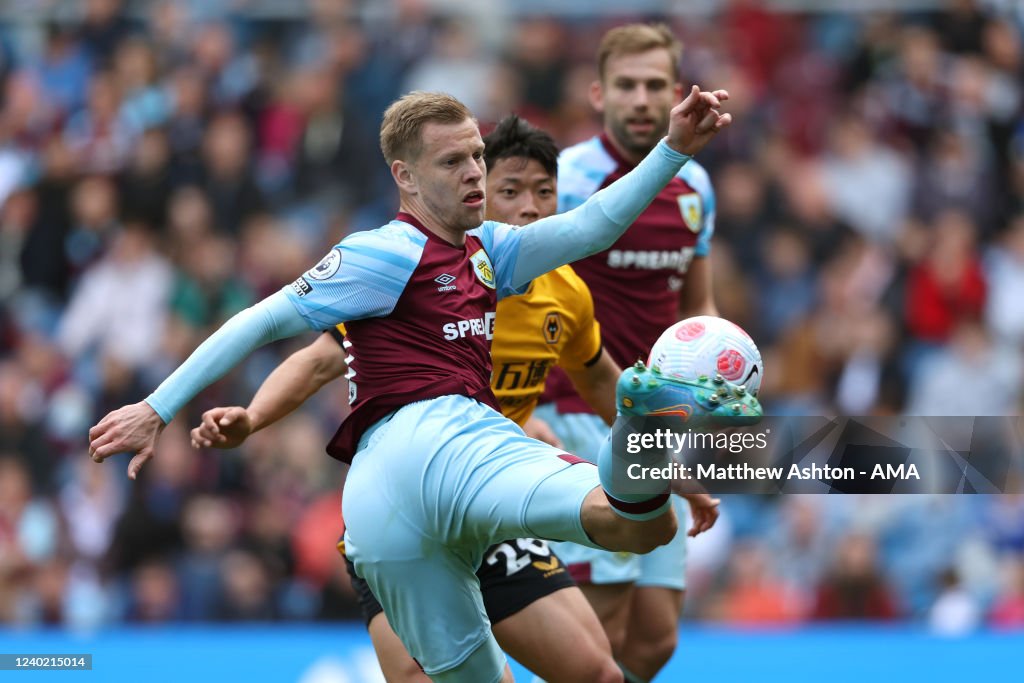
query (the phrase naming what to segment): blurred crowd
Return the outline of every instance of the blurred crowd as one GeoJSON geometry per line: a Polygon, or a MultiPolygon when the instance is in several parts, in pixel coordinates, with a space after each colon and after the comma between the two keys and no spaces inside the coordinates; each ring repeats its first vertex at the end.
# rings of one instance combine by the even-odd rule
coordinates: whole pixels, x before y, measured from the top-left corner
{"type": "MultiPolygon", "coordinates": [[[[118,458],[96,466],[85,454],[87,429],[109,410],[141,399],[205,337],[233,314],[294,279],[347,233],[389,221],[397,199],[375,141],[381,114],[390,101],[409,89],[447,89],[467,103],[485,126],[514,110],[570,145],[601,129],[587,99],[597,41],[613,24],[650,17],[482,17],[452,2],[435,11],[425,0],[397,0],[370,14],[360,2],[311,0],[290,18],[246,13],[242,3],[84,1],[73,16],[39,22],[0,13],[0,623],[90,626],[122,622],[345,619],[358,613],[336,549],[344,468],[322,452],[347,403],[342,381],[235,452],[191,450],[186,431],[209,406],[244,404],[271,368],[309,338],[268,346],[195,400],[165,431],[159,454],[132,484],[118,458]]],[[[719,311],[748,330],[762,349],[767,370],[761,398],[775,415],[1017,415],[1024,404],[1024,17],[1014,3],[958,0],[930,13],[773,13],[751,0],[733,0],[711,16],[665,17],[685,43],[683,80],[729,89],[735,124],[702,154],[719,198],[712,258],[719,311]]],[[[843,619],[909,619],[952,634],[985,626],[1024,629],[1024,498],[1015,496],[727,497],[719,527],[691,545],[689,614],[744,625],[843,619]]]]}

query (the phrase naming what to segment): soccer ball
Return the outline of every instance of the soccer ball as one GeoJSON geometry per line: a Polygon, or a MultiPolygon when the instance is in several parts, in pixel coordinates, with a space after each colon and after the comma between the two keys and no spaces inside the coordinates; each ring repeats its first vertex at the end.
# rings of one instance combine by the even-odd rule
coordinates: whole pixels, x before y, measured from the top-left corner
{"type": "Polygon", "coordinates": [[[687,381],[699,381],[702,376],[707,380],[719,375],[732,384],[744,386],[747,392],[756,396],[759,390],[764,370],[760,352],[750,336],[736,324],[722,318],[711,316],[696,316],[681,321],[668,328],[654,344],[647,362],[649,368],[665,376],[687,381]]]}

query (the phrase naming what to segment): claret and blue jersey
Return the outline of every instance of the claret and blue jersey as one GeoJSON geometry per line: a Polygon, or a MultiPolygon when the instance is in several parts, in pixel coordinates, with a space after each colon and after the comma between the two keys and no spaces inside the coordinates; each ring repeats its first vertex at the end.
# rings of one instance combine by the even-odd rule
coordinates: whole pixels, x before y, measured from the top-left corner
{"type": "Polygon", "coordinates": [[[348,345],[351,414],[329,449],[334,456],[350,460],[360,433],[388,413],[411,402],[453,393],[470,396],[497,408],[490,390],[490,349],[498,297],[521,292],[510,281],[517,252],[516,230],[509,226],[489,221],[467,234],[464,246],[454,246],[429,231],[413,216],[401,212],[394,221],[378,229],[354,234],[341,241],[323,261],[285,289],[290,300],[312,329],[327,329],[345,320],[348,345]]]}
{"type": "Polygon", "coordinates": [[[580,517],[584,499],[599,485],[596,468],[580,465],[559,450],[528,437],[498,411],[490,387],[489,337],[498,298],[522,292],[534,277],[610,246],[688,159],[662,142],[635,170],[576,209],[518,228],[488,221],[466,234],[465,245],[447,244],[406,213],[382,228],[349,236],[296,282],[232,318],[202,345],[146,400],[165,422],[202,389],[261,345],[311,328],[324,330],[346,321],[354,386],[353,409],[333,443],[333,455],[350,459],[362,445],[348,473],[344,503],[346,546],[358,575],[366,579],[407,649],[429,675],[460,668],[461,680],[497,680],[505,663],[491,634],[475,574],[486,548],[498,540],[527,536],[593,544],[580,517]],[[424,615],[444,613],[445,619],[424,621],[424,615]]]}
{"type": "MultiPolygon", "coordinates": [[[[682,167],[629,228],[610,248],[575,262],[572,267],[592,291],[596,319],[607,333],[603,342],[614,360],[623,368],[648,355],[650,347],[665,329],[677,321],[679,296],[692,258],[708,256],[715,218],[715,197],[708,173],[694,159],[682,167]]],[[[601,135],[565,149],[559,157],[559,212],[569,211],[581,205],[596,192],[614,183],[634,167],[617,152],[607,136],[601,135]]],[[[563,373],[554,373],[543,400],[555,402],[561,412],[592,412],[563,373]]]]}
{"type": "Polygon", "coordinates": [[[387,226],[347,237],[317,265],[283,291],[310,328],[323,330],[346,321],[351,355],[352,413],[340,428],[328,450],[334,456],[348,461],[354,455],[360,434],[389,413],[409,403],[451,394],[470,396],[498,410],[490,385],[491,364],[489,355],[497,298],[524,292],[532,278],[608,246],[637,217],[647,204],[645,193],[671,179],[686,159],[662,143],[627,179],[568,212],[543,219],[523,229],[490,221],[466,233],[466,244],[457,247],[434,235],[411,214],[402,213],[387,226]]]}

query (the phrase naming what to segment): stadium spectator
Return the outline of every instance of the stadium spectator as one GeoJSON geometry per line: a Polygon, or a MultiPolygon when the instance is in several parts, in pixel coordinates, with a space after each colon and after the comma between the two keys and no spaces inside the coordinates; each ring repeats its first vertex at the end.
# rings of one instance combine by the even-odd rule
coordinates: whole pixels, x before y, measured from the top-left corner
{"type": "Polygon", "coordinates": [[[221,621],[271,621],[279,619],[281,615],[275,599],[270,573],[265,565],[258,556],[244,550],[233,550],[223,558],[221,565],[221,579],[224,589],[215,611],[214,618],[221,621]]]}
{"type": "Polygon", "coordinates": [[[908,199],[911,182],[911,170],[903,156],[877,139],[862,116],[848,114],[841,117],[832,125],[831,140],[828,153],[823,160],[821,171],[824,189],[836,216],[871,241],[892,242],[895,237],[893,232],[902,222],[908,211],[908,199]]]}
{"type": "Polygon", "coordinates": [[[962,584],[955,570],[949,569],[942,573],[942,591],[930,610],[928,618],[929,628],[936,633],[948,636],[958,636],[972,632],[980,625],[982,614],[981,608],[977,601],[962,584]]]}
{"type": "Polygon", "coordinates": [[[212,206],[216,228],[236,236],[245,221],[265,209],[265,197],[256,182],[250,160],[251,137],[248,122],[237,113],[223,113],[215,116],[210,122],[205,132],[203,144],[203,165],[195,181],[204,191],[212,206]]]}
{"type": "Polygon", "coordinates": [[[812,618],[820,620],[893,620],[899,616],[899,606],[877,563],[875,542],[869,535],[851,534],[837,540],[837,551],[832,569],[819,586],[812,618]]]}
{"type": "Polygon", "coordinates": [[[779,626],[794,623],[800,619],[800,604],[805,601],[776,578],[769,568],[767,551],[753,542],[735,547],[730,560],[728,583],[722,594],[719,617],[729,623],[744,626],[779,626]]]}
{"type": "Polygon", "coordinates": [[[1024,306],[1020,305],[1018,293],[1024,291],[1024,214],[1016,216],[998,242],[991,247],[986,256],[985,276],[989,284],[989,293],[985,314],[985,321],[999,341],[1019,347],[1024,343],[1024,306]]]}
{"type": "Polygon", "coordinates": [[[158,128],[150,128],[141,137],[134,149],[126,167],[118,177],[118,192],[121,199],[121,212],[123,216],[140,220],[159,232],[163,232],[167,220],[168,200],[172,190],[172,174],[170,166],[170,151],[169,142],[165,131],[158,128]]]}
{"type": "Polygon", "coordinates": [[[967,323],[957,329],[949,346],[937,352],[921,363],[909,398],[908,413],[914,415],[1006,415],[1017,414],[1022,396],[1021,381],[1024,376],[1024,367],[1019,349],[995,345],[984,328],[974,323],[967,323]]]}
{"type": "Polygon", "coordinates": [[[1024,625],[1024,559],[1019,555],[1006,557],[1003,563],[1003,586],[1002,590],[994,602],[989,618],[992,625],[1000,629],[1018,629],[1024,625]]]}
{"type": "Polygon", "coordinates": [[[66,143],[83,170],[99,174],[112,173],[122,169],[141,131],[133,121],[125,117],[122,112],[122,94],[112,72],[101,72],[95,74],[90,81],[87,108],[78,111],[69,118],[64,133],[66,143]]]}
{"type": "Polygon", "coordinates": [[[166,560],[155,558],[145,562],[137,568],[132,577],[131,591],[125,616],[125,620],[129,622],[155,625],[163,623],[178,621],[182,618],[177,574],[166,560]]]}
{"type": "Polygon", "coordinates": [[[0,458],[0,615],[5,622],[19,621],[59,623],[62,615],[60,598],[63,581],[62,567],[58,564],[59,521],[51,502],[46,498],[34,496],[28,470],[17,455],[3,454],[0,458]]]}
{"type": "Polygon", "coordinates": [[[172,274],[166,261],[156,250],[149,227],[129,222],[114,236],[109,253],[84,274],[69,304],[58,331],[58,340],[62,350],[71,358],[86,359],[107,359],[134,370],[141,369],[155,358],[160,349],[160,337],[163,332],[172,274]]]}
{"type": "Polygon", "coordinates": [[[918,340],[926,344],[940,344],[949,340],[957,323],[977,321],[982,316],[987,290],[980,261],[976,251],[976,227],[970,216],[959,210],[947,210],[938,216],[933,227],[934,233],[931,246],[923,261],[912,268],[908,277],[906,306],[908,331],[918,340]]]}

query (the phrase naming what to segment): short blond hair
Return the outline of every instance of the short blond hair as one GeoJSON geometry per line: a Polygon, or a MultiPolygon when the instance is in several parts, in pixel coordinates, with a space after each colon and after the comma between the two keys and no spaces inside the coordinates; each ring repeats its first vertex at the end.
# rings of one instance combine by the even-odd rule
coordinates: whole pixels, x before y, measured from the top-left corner
{"type": "Polygon", "coordinates": [[[403,96],[391,104],[385,112],[380,131],[380,144],[383,155],[390,166],[396,159],[414,160],[422,149],[422,128],[429,123],[440,123],[444,124],[459,123],[474,117],[466,106],[456,98],[444,93],[414,91],[403,96]]]}
{"type": "Polygon", "coordinates": [[[607,32],[602,39],[598,51],[598,72],[600,80],[604,79],[607,62],[613,57],[637,54],[656,49],[665,49],[669,53],[672,65],[672,72],[675,79],[679,79],[679,63],[682,55],[683,45],[674,35],[665,23],[635,23],[614,28],[607,32]]]}

